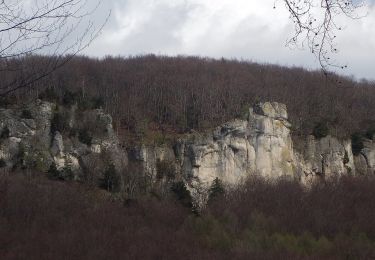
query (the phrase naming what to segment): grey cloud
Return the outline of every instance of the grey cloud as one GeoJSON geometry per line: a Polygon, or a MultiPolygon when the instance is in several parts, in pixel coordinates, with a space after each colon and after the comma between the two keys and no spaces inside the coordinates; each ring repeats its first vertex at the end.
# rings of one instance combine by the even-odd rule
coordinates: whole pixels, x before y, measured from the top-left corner
{"type": "MultiPolygon", "coordinates": [[[[318,63],[308,50],[292,50],[285,46],[285,42],[291,34],[293,28],[288,19],[287,13],[281,9],[273,11],[273,0],[256,1],[240,0],[217,0],[214,6],[210,0],[111,0],[104,3],[97,15],[101,19],[105,10],[112,9],[112,16],[101,36],[84,53],[95,56],[114,55],[120,55],[124,56],[151,53],[171,55],[181,54],[246,59],[260,62],[302,66],[309,68],[319,68],[318,63]],[[243,4],[243,10],[239,10],[243,4]]],[[[349,65],[348,69],[339,72],[359,78],[365,77],[371,79],[375,79],[375,73],[372,68],[375,68],[375,35],[372,30],[375,26],[375,14],[373,6],[367,18],[357,21],[344,20],[347,28],[339,36],[338,47],[341,51],[337,57],[338,62],[349,65]]]]}

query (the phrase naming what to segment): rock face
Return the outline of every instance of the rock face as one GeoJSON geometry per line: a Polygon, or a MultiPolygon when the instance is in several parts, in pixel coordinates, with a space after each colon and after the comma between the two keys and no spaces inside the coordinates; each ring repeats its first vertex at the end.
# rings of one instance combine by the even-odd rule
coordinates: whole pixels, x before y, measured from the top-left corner
{"type": "MultiPolygon", "coordinates": [[[[359,156],[353,156],[350,140],[339,140],[331,135],[318,139],[313,136],[308,136],[304,141],[304,148],[301,152],[294,149],[290,131],[286,106],[282,104],[265,102],[257,105],[249,109],[247,120],[234,120],[218,127],[210,133],[193,133],[178,141],[173,150],[174,156],[169,147],[168,162],[174,162],[177,173],[188,185],[193,193],[209,187],[214,179],[218,178],[227,184],[235,184],[250,175],[258,175],[271,179],[282,177],[297,179],[306,184],[318,178],[328,178],[348,174],[374,174],[375,165],[375,143],[369,140],[365,143],[365,147],[359,156]]],[[[138,147],[138,154],[142,155],[138,159],[144,166],[144,170],[152,175],[157,174],[156,161],[161,160],[165,157],[166,148],[148,147],[138,147]]]]}
{"type": "Polygon", "coordinates": [[[302,178],[303,182],[313,181],[315,177],[328,178],[348,174],[355,174],[354,156],[353,155],[350,140],[343,140],[339,141],[336,137],[329,136],[319,139],[314,138],[314,136],[308,136],[305,144],[305,148],[302,152],[302,156],[295,151],[295,159],[300,158],[296,162],[297,168],[302,178]]]}
{"type": "Polygon", "coordinates": [[[198,180],[203,184],[209,184],[217,177],[227,183],[234,184],[251,174],[258,174],[265,177],[277,177],[286,176],[293,177],[293,173],[295,169],[293,162],[293,149],[290,134],[290,123],[288,122],[286,108],[285,106],[277,103],[263,103],[249,110],[248,120],[235,120],[227,123],[215,129],[214,133],[203,136],[196,135],[181,141],[178,152],[182,175],[191,180],[198,180]]]}
{"type": "Polygon", "coordinates": [[[85,172],[92,170],[94,172],[94,167],[101,167],[102,172],[109,162],[113,162],[118,168],[125,166],[127,159],[125,152],[120,148],[118,139],[113,130],[111,117],[99,109],[83,111],[79,111],[75,105],[69,108],[59,107],[55,104],[38,100],[36,102],[24,108],[0,109],[0,158],[8,168],[19,167],[24,167],[37,168],[38,170],[46,172],[54,163],[59,171],[68,171],[73,179],[80,179],[85,177],[85,172]]]}
{"type": "Polygon", "coordinates": [[[174,164],[176,159],[173,148],[167,146],[159,147],[152,147],[143,145],[139,147],[134,147],[128,152],[129,160],[141,163],[143,172],[147,172],[150,177],[155,178],[157,174],[157,162],[160,161],[170,162],[174,164]]]}
{"type": "Polygon", "coordinates": [[[363,174],[361,175],[370,174],[375,175],[375,135],[372,140],[365,140],[363,143],[364,148],[362,150],[355,158],[355,164],[357,172],[357,174],[363,174]]]}
{"type": "Polygon", "coordinates": [[[242,120],[238,119],[226,123],[207,133],[190,133],[173,145],[131,147],[127,153],[120,147],[118,139],[113,129],[111,117],[99,109],[80,111],[76,106],[66,107],[59,107],[55,104],[39,100],[25,108],[0,109],[0,153],[1,167],[32,167],[45,172],[54,164],[67,176],[71,176],[75,179],[95,180],[101,177],[94,175],[102,172],[112,162],[118,170],[123,170],[127,164],[128,159],[138,167],[148,183],[166,186],[172,182],[184,181],[196,198],[205,193],[215,178],[219,178],[224,183],[234,185],[251,175],[258,175],[271,179],[283,177],[295,179],[307,184],[317,178],[326,178],[348,174],[375,174],[375,142],[368,139],[363,141],[363,148],[358,155],[353,156],[351,140],[339,140],[331,135],[318,139],[313,136],[308,136],[302,142],[304,148],[297,151],[293,145],[286,106],[279,103],[260,103],[249,109],[247,118],[242,120]]]}

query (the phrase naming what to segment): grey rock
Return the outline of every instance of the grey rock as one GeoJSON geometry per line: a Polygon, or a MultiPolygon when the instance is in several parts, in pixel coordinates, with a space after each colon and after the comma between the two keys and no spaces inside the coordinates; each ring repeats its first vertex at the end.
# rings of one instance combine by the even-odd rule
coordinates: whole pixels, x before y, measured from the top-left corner
{"type": "Polygon", "coordinates": [[[64,144],[62,135],[57,131],[53,139],[52,145],[50,149],[53,156],[63,156],[64,152],[64,144]]]}
{"type": "Polygon", "coordinates": [[[303,182],[307,182],[306,177],[314,176],[324,178],[330,178],[348,174],[355,174],[355,167],[353,154],[351,148],[351,140],[338,140],[336,137],[328,136],[317,140],[314,136],[308,136],[306,142],[305,148],[303,152],[303,158],[297,163],[297,167],[300,169],[303,182]]]}
{"type": "Polygon", "coordinates": [[[350,140],[342,140],[329,136],[319,139],[309,136],[303,141],[305,147],[301,152],[294,149],[290,131],[291,125],[288,120],[286,105],[273,102],[260,103],[249,109],[247,120],[236,119],[221,125],[207,133],[192,132],[179,140],[174,145],[152,146],[141,145],[131,148],[128,153],[120,146],[118,138],[112,126],[112,118],[101,109],[82,111],[78,111],[76,107],[66,108],[58,107],[52,103],[37,100],[34,104],[28,106],[32,119],[21,118],[21,108],[7,109],[0,109],[0,133],[4,133],[0,141],[0,158],[4,160],[9,168],[22,161],[27,167],[32,166],[46,171],[53,162],[61,169],[69,168],[73,173],[75,179],[88,179],[95,183],[110,163],[114,164],[119,173],[127,174],[125,170],[129,160],[141,166],[142,173],[151,182],[158,182],[158,163],[163,162],[171,165],[176,174],[176,180],[184,180],[199,205],[206,201],[208,188],[216,177],[228,185],[235,185],[252,175],[258,175],[269,179],[288,178],[296,179],[306,184],[321,178],[328,178],[349,174],[375,174],[375,142],[371,140],[364,140],[364,147],[358,156],[353,156],[350,140]],[[67,116],[69,127],[73,129],[86,129],[92,138],[91,144],[83,144],[77,134],[56,132],[51,136],[51,121],[57,110],[67,116]]]}
{"type": "Polygon", "coordinates": [[[118,139],[112,127],[112,118],[101,110],[95,110],[81,111],[78,117],[76,105],[69,108],[61,107],[57,108],[56,104],[38,100],[26,107],[31,115],[32,119],[27,119],[21,118],[23,108],[0,109],[0,132],[6,132],[0,141],[0,158],[6,161],[7,165],[11,166],[22,162],[24,167],[35,167],[40,170],[46,171],[52,163],[55,163],[58,169],[63,170],[69,169],[74,175],[74,179],[80,179],[83,175],[81,162],[85,161],[80,158],[86,157],[90,154],[95,154],[96,160],[101,160],[102,169],[97,171],[103,172],[108,163],[113,162],[116,166],[120,174],[127,163],[126,153],[120,147],[118,139]],[[70,128],[75,129],[86,128],[93,132],[93,144],[89,146],[80,142],[78,137],[65,133],[55,132],[52,136],[51,131],[51,122],[54,115],[57,112],[62,114],[66,119],[70,128]]]}
{"type": "MultiPolygon", "coordinates": [[[[205,200],[204,194],[214,179],[218,178],[228,185],[236,185],[242,180],[252,175],[258,175],[272,180],[280,178],[287,178],[296,179],[307,185],[318,179],[325,178],[330,178],[347,174],[356,174],[356,167],[367,174],[374,172],[375,158],[375,145],[371,142],[366,143],[360,158],[354,158],[350,140],[342,140],[329,136],[319,139],[309,136],[305,139],[305,149],[297,152],[293,147],[290,131],[291,124],[289,123],[286,108],[282,103],[260,103],[249,109],[249,115],[247,120],[241,120],[237,119],[226,123],[218,127],[211,133],[199,133],[195,132],[179,140],[177,144],[173,147],[175,156],[175,166],[193,194],[200,203],[205,200]]],[[[130,159],[141,161],[145,171],[152,175],[156,172],[155,162],[158,154],[157,149],[148,147],[139,147],[138,150],[134,150],[130,159]]]]}
{"type": "Polygon", "coordinates": [[[358,174],[364,175],[368,174],[373,175],[375,174],[375,142],[375,138],[371,139],[373,140],[368,139],[364,140],[363,145],[365,146],[364,147],[358,156],[355,157],[355,163],[357,170],[358,174]]]}

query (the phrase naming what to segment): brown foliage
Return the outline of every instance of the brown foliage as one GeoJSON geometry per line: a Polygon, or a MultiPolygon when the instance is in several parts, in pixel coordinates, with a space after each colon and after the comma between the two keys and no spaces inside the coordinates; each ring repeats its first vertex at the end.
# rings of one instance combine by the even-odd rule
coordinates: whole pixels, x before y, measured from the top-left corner
{"type": "Polygon", "coordinates": [[[150,200],[145,200],[125,208],[120,202],[102,201],[93,201],[87,194],[84,189],[68,183],[53,182],[38,178],[30,180],[19,177],[2,178],[0,184],[0,259],[178,259],[191,259],[197,254],[204,257],[206,253],[204,249],[200,250],[199,245],[185,229],[183,223],[187,216],[186,210],[174,202],[150,200]]]}
{"type": "Polygon", "coordinates": [[[272,218],[279,229],[281,226],[284,231],[296,234],[303,234],[306,230],[317,236],[323,236],[333,237],[340,232],[348,234],[352,232],[365,232],[370,238],[375,240],[375,200],[373,199],[375,195],[375,179],[372,177],[342,177],[339,179],[334,179],[321,182],[315,184],[309,189],[302,187],[300,183],[287,180],[281,180],[277,182],[272,182],[262,179],[256,178],[252,178],[231,192],[229,192],[224,201],[220,203],[214,212],[221,212],[220,215],[224,212],[237,216],[237,223],[239,230],[249,224],[249,217],[254,213],[260,213],[272,218]]]}
{"type": "MultiPolygon", "coordinates": [[[[272,65],[233,60],[217,60],[195,57],[159,57],[151,55],[127,58],[108,57],[100,60],[83,57],[77,57],[67,66],[51,75],[48,80],[35,83],[28,91],[27,97],[35,97],[46,87],[52,87],[62,98],[66,89],[80,93],[80,98],[89,96],[102,97],[104,101],[103,107],[114,117],[116,127],[137,134],[147,134],[147,128],[156,125],[161,132],[183,132],[190,128],[201,129],[210,128],[233,118],[243,116],[247,107],[258,101],[274,101],[286,103],[295,135],[311,134],[315,126],[320,123],[329,126],[331,135],[348,136],[357,131],[366,131],[371,122],[375,122],[375,88],[373,82],[359,82],[348,78],[332,75],[327,78],[320,71],[309,71],[299,68],[289,68],[272,65]]],[[[16,93],[20,99],[26,97],[21,93],[16,93]]]]}
{"type": "Polygon", "coordinates": [[[209,208],[199,216],[194,215],[175,201],[148,199],[137,200],[130,204],[123,204],[118,201],[112,201],[110,197],[98,199],[95,193],[104,191],[89,190],[75,183],[50,181],[35,174],[28,178],[13,172],[13,177],[0,177],[0,259],[229,259],[367,259],[374,256],[375,234],[375,179],[347,177],[318,184],[307,190],[303,188],[297,183],[284,180],[272,183],[261,179],[251,179],[236,189],[231,191],[211,204],[209,208]]]}

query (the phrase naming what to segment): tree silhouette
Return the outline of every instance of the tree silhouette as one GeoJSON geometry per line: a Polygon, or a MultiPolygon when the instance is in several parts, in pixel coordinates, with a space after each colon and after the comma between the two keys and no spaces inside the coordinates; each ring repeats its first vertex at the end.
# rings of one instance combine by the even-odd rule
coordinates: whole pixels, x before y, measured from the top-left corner
{"type": "MultiPolygon", "coordinates": [[[[299,46],[303,47],[307,46],[310,50],[318,59],[322,69],[326,72],[329,67],[335,67],[344,68],[347,66],[338,65],[331,57],[338,52],[335,40],[337,36],[337,32],[342,30],[343,26],[339,24],[338,19],[343,16],[353,19],[358,19],[364,16],[362,9],[366,6],[365,0],[282,0],[290,14],[290,18],[293,22],[295,27],[295,33],[287,42],[288,45],[297,47],[299,46]]],[[[276,4],[277,0],[275,2],[274,8],[276,8],[276,4]]]]}
{"type": "Polygon", "coordinates": [[[105,189],[109,192],[116,192],[119,190],[120,180],[119,176],[113,163],[112,163],[110,164],[109,164],[103,175],[104,176],[100,179],[99,180],[99,187],[103,189],[105,189]]]}
{"type": "Polygon", "coordinates": [[[89,19],[101,2],[97,2],[97,6],[90,8],[87,1],[83,0],[36,0],[30,1],[20,0],[0,1],[0,76],[2,76],[2,82],[0,85],[0,96],[4,96],[18,89],[30,87],[35,82],[47,76],[70,61],[75,55],[87,47],[98,35],[106,21],[98,27],[89,19]],[[48,59],[41,59],[41,56],[48,56],[48,59]]]}
{"type": "Polygon", "coordinates": [[[215,178],[213,182],[210,187],[209,192],[209,193],[208,203],[211,203],[220,198],[225,194],[225,191],[224,186],[222,182],[219,178],[215,178]]]}
{"type": "Polygon", "coordinates": [[[186,187],[185,183],[181,181],[174,183],[171,188],[171,190],[175,195],[178,201],[180,201],[183,206],[190,208],[193,206],[192,199],[191,195],[189,191],[186,187]]]}

